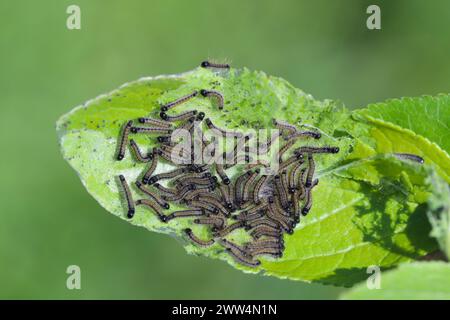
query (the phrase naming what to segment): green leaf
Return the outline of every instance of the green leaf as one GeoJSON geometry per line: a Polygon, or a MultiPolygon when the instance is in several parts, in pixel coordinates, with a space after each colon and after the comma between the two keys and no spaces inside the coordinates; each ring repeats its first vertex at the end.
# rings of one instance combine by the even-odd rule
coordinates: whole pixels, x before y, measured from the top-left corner
{"type": "Polygon", "coordinates": [[[449,127],[450,121],[450,95],[440,95],[436,97],[405,98],[390,100],[385,103],[374,104],[354,112],[353,117],[360,122],[368,125],[364,128],[359,126],[356,130],[365,130],[364,137],[364,142],[371,146],[376,153],[387,153],[391,152],[416,154],[424,158],[426,163],[433,165],[443,178],[450,183],[450,131],[449,127]]]}
{"type": "Polygon", "coordinates": [[[431,236],[437,239],[440,249],[446,254],[447,258],[450,258],[450,186],[440,177],[433,171],[431,171],[428,178],[429,182],[433,188],[433,191],[428,201],[428,212],[427,212],[432,228],[431,236]]]}
{"type": "MultiPolygon", "coordinates": [[[[417,262],[409,264],[401,264],[398,269],[391,271],[381,273],[381,284],[380,289],[368,289],[366,282],[360,284],[342,295],[341,299],[381,299],[385,300],[392,299],[404,299],[421,300],[425,299],[436,300],[446,300],[450,299],[450,264],[442,262],[417,262]]],[[[368,273],[367,277],[371,276],[368,273]]]]}
{"type": "MultiPolygon", "coordinates": [[[[382,140],[379,135],[388,136],[383,126],[371,125],[364,119],[355,119],[348,110],[332,101],[318,101],[281,79],[245,69],[217,72],[199,68],[183,74],[140,79],[79,106],[58,120],[57,129],[63,156],[77,172],[89,193],[108,211],[132,224],[180,238],[188,253],[222,259],[244,272],[261,273],[277,277],[342,285],[350,285],[365,278],[367,266],[375,264],[387,269],[401,262],[415,259],[436,248],[436,244],[428,236],[430,229],[426,215],[429,192],[425,169],[417,164],[393,158],[389,153],[403,150],[416,151],[412,146],[406,149],[390,147],[384,148],[381,143],[400,145],[415,139],[431,151],[426,160],[434,160],[440,149],[435,145],[428,145],[427,140],[401,128],[390,129],[388,138],[382,140]],[[194,108],[205,113],[220,127],[243,130],[273,127],[272,118],[284,120],[299,126],[316,128],[322,132],[322,138],[313,144],[338,146],[341,150],[339,154],[318,156],[316,168],[320,183],[313,191],[314,204],[311,211],[297,227],[293,235],[284,237],[286,249],[282,258],[276,259],[264,257],[259,268],[250,268],[237,264],[217,245],[207,248],[199,248],[186,241],[181,231],[188,226],[202,238],[212,237],[206,229],[189,221],[173,220],[166,224],[160,222],[151,211],[138,207],[135,218],[127,221],[115,176],[122,174],[130,181],[135,181],[145,166],[134,161],[129,152],[123,161],[115,161],[114,157],[120,128],[127,120],[149,115],[157,117],[160,105],[200,88],[212,88],[220,91],[225,96],[225,109],[221,112],[209,99],[196,98],[179,107],[180,112],[194,108]]],[[[155,138],[136,136],[136,142],[151,149],[156,143],[155,138]]],[[[235,232],[230,239],[242,243],[248,237],[244,232],[235,232]]],[[[158,165],[156,173],[167,171],[172,167],[168,164],[158,165]]],[[[440,169],[443,175],[450,175],[445,158],[440,169]]],[[[183,208],[172,204],[167,213],[183,208]]],[[[134,197],[139,198],[139,192],[132,186],[134,197]]],[[[230,170],[231,178],[240,171],[230,170]]]]}
{"type": "Polygon", "coordinates": [[[425,96],[414,98],[393,99],[382,103],[371,104],[366,108],[360,110],[357,112],[369,118],[378,119],[401,127],[409,130],[421,136],[438,145],[450,155],[450,95],[446,94],[442,94],[437,96],[425,96]]]}

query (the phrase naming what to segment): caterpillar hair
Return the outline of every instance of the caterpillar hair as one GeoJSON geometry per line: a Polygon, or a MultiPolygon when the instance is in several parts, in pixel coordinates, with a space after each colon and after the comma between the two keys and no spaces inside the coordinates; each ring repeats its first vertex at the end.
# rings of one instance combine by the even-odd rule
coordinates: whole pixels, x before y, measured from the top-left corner
{"type": "Polygon", "coordinates": [[[305,146],[298,148],[294,151],[296,154],[301,153],[301,154],[308,153],[332,153],[334,154],[339,152],[339,148],[337,147],[318,147],[308,146],[305,146]]]}
{"type": "Polygon", "coordinates": [[[141,182],[137,181],[136,180],[135,184],[137,188],[145,194],[151,197],[161,208],[165,209],[169,209],[170,207],[170,205],[159,197],[160,196],[156,194],[145,188],[144,186],[141,182]]]}
{"type": "MultiPolygon", "coordinates": [[[[300,160],[295,163],[295,164],[291,169],[288,180],[289,182],[289,193],[293,194],[297,188],[297,180],[298,173],[300,169],[304,162],[303,160],[300,160]]],[[[303,159],[303,155],[302,154],[298,154],[301,155],[303,159]]]]}
{"type": "Polygon", "coordinates": [[[317,132],[309,131],[299,131],[285,137],[284,138],[285,140],[289,140],[293,139],[294,140],[298,138],[308,137],[311,138],[315,139],[319,139],[321,138],[321,134],[317,132]]]}
{"type": "Polygon", "coordinates": [[[141,117],[142,118],[138,118],[138,122],[142,124],[148,124],[160,127],[166,128],[170,128],[172,127],[172,123],[164,121],[157,119],[141,117]]]}
{"type": "Polygon", "coordinates": [[[195,217],[204,216],[204,212],[201,210],[184,210],[180,211],[177,211],[173,212],[167,216],[166,217],[167,221],[169,221],[176,218],[195,217]]]}
{"type": "Polygon", "coordinates": [[[265,255],[270,255],[275,257],[278,258],[282,257],[282,250],[281,248],[271,247],[266,247],[262,248],[257,248],[249,251],[252,256],[265,255]]]}
{"type": "Polygon", "coordinates": [[[197,96],[198,95],[198,91],[197,91],[192,92],[192,93],[182,97],[172,102],[166,104],[161,107],[161,111],[164,112],[165,112],[174,107],[181,104],[186,102],[191,99],[197,96]]]}
{"type": "Polygon", "coordinates": [[[311,187],[312,183],[312,181],[315,169],[315,163],[313,157],[311,153],[309,153],[308,156],[308,169],[306,178],[305,187],[307,188],[311,187]]]}
{"type": "Polygon", "coordinates": [[[296,126],[291,124],[287,122],[282,121],[275,119],[272,120],[273,123],[278,129],[287,131],[292,134],[293,133],[297,132],[297,130],[296,126]]]}
{"type": "Polygon", "coordinates": [[[249,199],[251,187],[253,184],[255,180],[259,175],[260,171],[259,169],[256,169],[244,183],[244,185],[242,195],[242,202],[244,203],[248,201],[249,199]]]}
{"type": "Polygon", "coordinates": [[[208,90],[202,89],[201,91],[200,89],[200,94],[205,97],[213,97],[217,99],[218,103],[219,110],[223,109],[224,103],[224,99],[221,93],[218,92],[213,90],[208,90]]]}
{"type": "Polygon", "coordinates": [[[228,176],[226,174],[223,165],[221,164],[216,163],[215,166],[217,174],[219,175],[223,183],[226,185],[230,184],[231,181],[230,180],[228,176]]]}
{"type": "Polygon", "coordinates": [[[250,177],[252,173],[251,171],[247,171],[236,179],[234,188],[235,194],[234,201],[237,206],[240,206],[242,203],[242,186],[245,181],[250,178],[250,177]]]}
{"type": "Polygon", "coordinates": [[[280,171],[286,168],[295,163],[303,163],[303,154],[296,154],[290,157],[286,160],[280,163],[279,168],[278,170],[280,171]]]}
{"type": "Polygon", "coordinates": [[[128,184],[124,176],[123,175],[119,175],[119,178],[122,189],[125,195],[126,200],[128,209],[127,216],[127,217],[131,219],[134,216],[135,212],[135,208],[134,203],[130,189],[128,184]]]}
{"type": "Polygon", "coordinates": [[[404,153],[393,153],[395,154],[393,155],[402,160],[408,160],[416,162],[422,164],[424,163],[424,159],[423,158],[419,156],[414,154],[404,153]]]}
{"type": "Polygon", "coordinates": [[[285,190],[283,185],[281,176],[280,175],[276,175],[274,178],[274,183],[276,192],[278,196],[279,197],[283,208],[285,209],[289,206],[287,198],[286,190],[285,190]]]}
{"type": "Polygon", "coordinates": [[[152,152],[147,155],[145,157],[141,152],[138,145],[137,144],[133,139],[130,139],[130,145],[136,158],[139,162],[145,163],[150,162],[153,158],[152,152]]]}
{"type": "Polygon", "coordinates": [[[208,203],[202,201],[196,200],[191,200],[187,202],[187,204],[189,207],[193,207],[199,209],[203,209],[210,212],[214,214],[218,214],[220,212],[218,208],[208,203]]]}
{"type": "Polygon", "coordinates": [[[133,123],[132,119],[125,124],[125,125],[122,131],[122,132],[119,145],[119,149],[117,157],[117,160],[121,161],[124,157],[125,156],[125,152],[126,142],[127,142],[129,133],[133,123]]]}
{"type": "Polygon", "coordinates": [[[197,224],[207,225],[211,225],[216,229],[221,229],[225,226],[226,222],[226,219],[220,216],[216,216],[212,217],[196,218],[193,222],[197,224]]]}
{"type": "Polygon", "coordinates": [[[142,179],[142,183],[147,184],[150,178],[156,169],[159,158],[159,150],[156,148],[155,147],[152,151],[152,161],[150,165],[146,170],[144,174],[142,179]]]}
{"type": "Polygon", "coordinates": [[[258,204],[260,202],[259,195],[260,191],[262,187],[266,181],[268,177],[267,175],[262,175],[260,179],[257,181],[253,190],[253,200],[255,204],[258,204]]]}
{"type": "Polygon", "coordinates": [[[224,184],[220,184],[219,186],[219,190],[223,199],[225,200],[225,203],[229,211],[233,210],[233,203],[230,197],[230,190],[229,185],[224,184]]]}
{"type": "Polygon", "coordinates": [[[258,260],[255,260],[244,255],[241,252],[233,250],[230,248],[226,248],[226,252],[227,252],[232,256],[235,261],[243,265],[250,267],[257,267],[262,263],[258,260]]]}
{"type": "Polygon", "coordinates": [[[136,205],[139,206],[139,205],[143,205],[152,209],[157,216],[161,222],[167,222],[167,218],[166,217],[162,212],[160,208],[154,201],[147,199],[140,199],[136,201],[136,205]]]}
{"type": "Polygon", "coordinates": [[[192,230],[189,228],[188,228],[184,230],[185,234],[189,237],[190,240],[196,244],[201,247],[208,247],[214,244],[214,239],[206,240],[199,239],[199,238],[194,235],[192,230]]]}
{"type": "Polygon", "coordinates": [[[243,221],[239,221],[230,225],[223,229],[216,231],[214,234],[215,237],[223,237],[231,233],[235,230],[245,227],[245,222],[243,221]]]}
{"type": "Polygon", "coordinates": [[[204,61],[199,65],[203,68],[214,68],[225,69],[229,69],[230,67],[230,65],[229,64],[225,64],[215,63],[208,61],[204,61]]]}
{"type": "Polygon", "coordinates": [[[133,134],[141,133],[150,134],[170,134],[174,131],[173,130],[169,128],[153,127],[131,127],[130,130],[133,134]]]}
{"type": "Polygon", "coordinates": [[[180,121],[186,120],[196,115],[197,114],[197,110],[192,110],[184,112],[176,115],[168,115],[164,112],[162,112],[161,111],[160,116],[163,120],[171,122],[180,121]]]}

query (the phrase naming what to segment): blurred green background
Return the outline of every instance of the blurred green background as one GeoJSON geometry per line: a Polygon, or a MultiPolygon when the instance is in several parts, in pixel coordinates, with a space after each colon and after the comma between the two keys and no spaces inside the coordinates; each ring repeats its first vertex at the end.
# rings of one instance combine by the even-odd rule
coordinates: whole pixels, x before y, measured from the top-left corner
{"type": "Polygon", "coordinates": [[[175,73],[189,70],[206,58],[226,59],[236,66],[244,66],[282,77],[319,99],[337,99],[352,108],[394,97],[449,92],[450,56],[450,2],[410,0],[380,1],[343,0],[315,1],[238,1],[191,1],[137,1],[48,0],[44,1],[1,1],[0,64],[1,181],[0,188],[0,298],[63,299],[70,298],[157,299],[278,299],[336,298],[343,289],[244,274],[221,262],[187,255],[176,240],[129,225],[110,215],[87,194],[75,173],[60,156],[54,126],[58,117],[80,103],[142,76],[175,73]],[[366,9],[369,4],[379,4],[382,11],[382,31],[369,31],[366,27],[366,9]],[[66,30],[66,7],[75,3],[81,7],[82,30],[66,30]],[[81,266],[81,290],[66,290],[66,267],[73,264],[81,266]]]}

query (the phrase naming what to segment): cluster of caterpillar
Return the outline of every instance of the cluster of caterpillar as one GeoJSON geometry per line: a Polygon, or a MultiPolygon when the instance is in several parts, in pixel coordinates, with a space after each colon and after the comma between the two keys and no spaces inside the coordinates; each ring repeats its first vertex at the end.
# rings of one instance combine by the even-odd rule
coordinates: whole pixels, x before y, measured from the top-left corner
{"type": "MultiPolygon", "coordinates": [[[[323,147],[307,146],[291,149],[299,138],[321,139],[320,133],[311,131],[299,131],[295,125],[275,120],[273,122],[280,132],[277,137],[283,144],[278,154],[279,160],[278,172],[274,174],[264,174],[263,170],[264,162],[258,162],[245,166],[244,171],[234,179],[229,178],[226,171],[240,161],[249,161],[248,154],[241,159],[235,154],[232,164],[194,164],[193,158],[186,157],[181,153],[174,158],[173,153],[175,145],[170,133],[179,128],[187,129],[194,137],[194,131],[202,129],[193,125],[195,121],[204,122],[207,128],[219,130],[224,135],[234,135],[247,141],[256,138],[217,127],[210,118],[205,118],[205,114],[196,110],[185,111],[174,115],[170,115],[171,110],[193,99],[203,97],[216,99],[221,110],[224,99],[221,92],[201,89],[160,107],[160,119],[142,118],[126,122],[119,138],[117,161],[124,159],[126,148],[129,144],[136,161],[149,163],[135,185],[145,198],[134,201],[128,182],[122,174],[118,177],[127,205],[127,217],[131,219],[135,214],[135,206],[145,206],[157,216],[161,222],[168,223],[175,219],[191,218],[193,223],[209,227],[211,238],[202,240],[190,229],[184,230],[185,236],[196,245],[206,247],[218,243],[239,263],[253,268],[260,264],[258,256],[267,255],[277,258],[282,256],[284,249],[283,234],[292,234],[301,217],[307,215],[313,203],[312,191],[319,181],[314,179],[315,167],[314,155],[339,153],[339,148],[327,146],[323,147]],[[134,140],[129,137],[138,134],[157,134],[158,145],[148,154],[143,154],[134,140]],[[228,236],[239,229],[248,233],[252,240],[247,243],[240,244],[230,241],[228,236]],[[163,161],[170,163],[176,168],[168,172],[154,174],[158,164],[163,161]],[[185,210],[164,214],[170,207],[170,203],[176,203],[186,207],[185,210]],[[291,150],[289,158],[283,155],[291,150]]],[[[229,66],[202,62],[201,67],[229,68],[229,66]]],[[[191,138],[192,148],[196,144],[207,145],[207,140],[202,134],[202,142],[191,138]]],[[[270,142],[262,147],[266,153],[271,147],[270,142]]]]}

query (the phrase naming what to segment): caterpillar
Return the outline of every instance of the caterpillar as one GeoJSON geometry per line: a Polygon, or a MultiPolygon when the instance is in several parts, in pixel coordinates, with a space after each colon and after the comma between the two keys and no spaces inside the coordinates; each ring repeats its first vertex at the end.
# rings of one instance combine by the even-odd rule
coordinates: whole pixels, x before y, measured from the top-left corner
{"type": "Polygon", "coordinates": [[[223,229],[216,232],[214,234],[215,237],[223,237],[229,234],[235,230],[241,228],[242,228],[246,225],[245,224],[243,221],[239,221],[232,224],[223,229]]]}
{"type": "Polygon", "coordinates": [[[182,210],[180,211],[176,211],[166,216],[166,220],[169,221],[176,218],[193,217],[195,217],[204,216],[204,212],[201,210],[182,210]]]}
{"type": "Polygon", "coordinates": [[[272,120],[272,121],[275,126],[281,130],[285,130],[291,133],[293,133],[297,132],[297,130],[296,126],[286,122],[275,119],[272,120]]]}
{"type": "Polygon", "coordinates": [[[197,200],[191,200],[187,202],[187,204],[188,206],[200,209],[203,209],[210,212],[214,214],[218,214],[219,213],[219,209],[209,203],[197,200]]]}
{"type": "Polygon", "coordinates": [[[221,164],[216,163],[216,166],[215,164],[217,174],[219,175],[222,181],[225,185],[228,185],[230,182],[230,180],[228,176],[226,174],[223,165],[221,164]]]}
{"type": "Polygon", "coordinates": [[[424,159],[423,158],[419,156],[414,154],[404,153],[394,153],[394,157],[395,156],[398,158],[403,160],[404,159],[416,162],[422,164],[424,163],[424,159]]]}
{"type": "Polygon", "coordinates": [[[305,187],[307,188],[311,187],[312,183],[312,181],[315,169],[315,163],[313,157],[311,153],[309,153],[308,156],[308,169],[306,178],[305,187]]]}
{"type": "Polygon", "coordinates": [[[222,197],[225,201],[225,203],[227,207],[229,210],[233,210],[233,203],[230,197],[230,190],[229,185],[225,184],[221,184],[220,186],[219,184],[219,190],[222,196],[222,197]]]}
{"type": "Polygon", "coordinates": [[[241,253],[239,251],[235,251],[230,248],[226,248],[226,252],[227,252],[239,263],[249,267],[256,267],[260,265],[262,263],[258,260],[254,260],[249,258],[245,256],[241,253]]]}
{"type": "Polygon", "coordinates": [[[209,129],[216,130],[220,132],[223,136],[233,137],[237,137],[241,138],[242,137],[242,133],[233,131],[228,131],[224,129],[218,127],[214,124],[213,123],[210,118],[206,118],[205,121],[206,124],[209,129]]]}
{"type": "Polygon", "coordinates": [[[193,234],[193,231],[189,228],[188,228],[184,230],[185,234],[187,235],[190,240],[196,244],[201,247],[208,247],[214,244],[214,239],[206,240],[204,240],[200,239],[193,234]]]}
{"type": "Polygon", "coordinates": [[[203,68],[214,68],[225,69],[229,69],[230,67],[230,65],[229,64],[225,64],[215,63],[208,61],[202,61],[200,65],[203,68]]]}
{"type": "Polygon", "coordinates": [[[278,155],[279,159],[279,162],[282,163],[282,157],[296,142],[295,140],[291,140],[287,142],[279,149],[278,155]]]}
{"type": "Polygon", "coordinates": [[[258,226],[251,231],[250,234],[254,239],[258,239],[264,236],[271,237],[279,237],[281,236],[281,232],[279,229],[271,228],[273,227],[262,226],[258,226]]]}
{"type": "Polygon", "coordinates": [[[120,161],[124,159],[125,153],[126,142],[128,138],[129,133],[133,123],[132,119],[125,124],[125,125],[122,131],[121,138],[120,136],[119,151],[117,156],[117,160],[120,161]]]}
{"type": "Polygon", "coordinates": [[[162,212],[160,208],[154,201],[147,199],[140,199],[136,201],[136,205],[139,206],[139,205],[143,205],[152,209],[157,216],[161,222],[167,222],[167,218],[166,217],[162,212]]]}
{"type": "Polygon", "coordinates": [[[250,249],[250,253],[252,256],[265,255],[270,255],[275,257],[278,258],[282,257],[282,249],[273,247],[267,247],[265,248],[259,248],[251,250],[250,249]]]}
{"type": "Polygon", "coordinates": [[[332,153],[334,154],[339,152],[339,148],[337,147],[318,147],[306,146],[302,146],[304,147],[297,148],[294,152],[295,154],[314,153],[332,153]]]}
{"type": "Polygon", "coordinates": [[[213,191],[213,188],[209,186],[208,187],[204,189],[199,187],[196,187],[196,189],[190,192],[185,195],[184,200],[189,201],[193,200],[201,194],[206,194],[213,191]]]}
{"type": "Polygon", "coordinates": [[[302,209],[302,215],[306,216],[309,212],[312,206],[312,188],[316,185],[318,184],[318,180],[316,179],[312,185],[311,186],[311,187],[306,189],[306,198],[305,203],[302,209]]]}
{"type": "Polygon", "coordinates": [[[197,186],[193,185],[188,185],[179,190],[177,194],[171,195],[164,195],[163,198],[164,199],[167,201],[171,201],[178,202],[182,200],[189,192],[195,190],[197,186]]]}
{"type": "Polygon", "coordinates": [[[142,180],[143,185],[144,184],[147,184],[150,178],[156,169],[159,158],[159,150],[156,148],[155,147],[152,151],[152,161],[150,165],[144,173],[142,180]]]}
{"type": "Polygon", "coordinates": [[[160,127],[167,128],[171,128],[173,124],[169,122],[158,120],[160,119],[156,119],[150,118],[140,117],[139,119],[138,117],[138,122],[142,124],[148,124],[160,127]]]}
{"type": "Polygon", "coordinates": [[[158,190],[166,195],[175,195],[178,191],[174,189],[167,188],[163,186],[158,183],[154,183],[156,184],[153,184],[153,187],[157,188],[158,190]]]}
{"type": "Polygon", "coordinates": [[[169,128],[153,127],[131,127],[130,130],[133,134],[141,133],[150,134],[170,134],[174,131],[173,130],[169,128]]]}
{"type": "Polygon", "coordinates": [[[242,204],[242,185],[251,175],[251,171],[247,171],[236,179],[235,186],[234,185],[235,196],[234,200],[236,205],[239,206],[242,204]]]}
{"type": "Polygon", "coordinates": [[[130,145],[137,160],[143,163],[145,163],[150,162],[153,158],[152,152],[147,155],[145,157],[141,152],[138,145],[137,144],[133,139],[130,139],[130,145]]]}
{"type": "MultiPolygon", "coordinates": [[[[303,160],[299,160],[301,161],[297,161],[293,167],[291,169],[288,180],[289,180],[289,193],[294,193],[297,188],[297,181],[296,179],[298,175],[298,172],[301,168],[304,162],[303,160]]],[[[301,155],[303,159],[303,155],[302,154],[298,154],[301,155]]]]}
{"type": "Polygon", "coordinates": [[[289,205],[288,204],[287,195],[283,186],[282,183],[280,175],[276,175],[274,178],[274,183],[276,192],[279,197],[282,204],[282,206],[285,210],[289,205]]]}
{"type": "Polygon", "coordinates": [[[221,202],[216,199],[209,194],[205,193],[200,195],[199,196],[197,201],[202,201],[208,203],[213,206],[214,206],[220,210],[225,216],[229,216],[229,212],[228,209],[223,206],[221,202]]]}
{"type": "Polygon", "coordinates": [[[124,176],[123,175],[119,175],[119,179],[122,187],[123,192],[124,192],[127,204],[128,209],[127,216],[129,219],[133,218],[133,217],[135,213],[135,208],[134,203],[130,189],[128,184],[124,176]]]}
{"type": "Polygon", "coordinates": [[[219,92],[212,90],[208,90],[202,89],[201,91],[200,89],[200,94],[205,97],[213,97],[217,99],[218,103],[219,110],[223,109],[224,104],[224,100],[223,96],[219,92]]]}
{"type": "Polygon", "coordinates": [[[297,163],[299,162],[304,163],[302,162],[303,156],[303,154],[295,154],[286,160],[280,163],[278,170],[281,171],[284,169],[297,162],[297,163]]]}
{"type": "Polygon", "coordinates": [[[187,172],[188,169],[183,167],[182,168],[176,169],[168,172],[162,173],[155,175],[150,178],[149,179],[147,183],[148,184],[150,185],[155,183],[158,181],[166,179],[171,179],[180,175],[186,172],[187,172]]]}
{"type": "Polygon", "coordinates": [[[170,205],[166,202],[160,198],[160,197],[144,187],[144,186],[141,182],[137,181],[135,183],[136,187],[144,193],[152,198],[161,208],[166,209],[166,210],[170,208],[170,205]]]}
{"type": "Polygon", "coordinates": [[[253,200],[255,204],[258,204],[260,202],[259,198],[259,194],[262,187],[266,181],[268,177],[267,175],[262,175],[255,185],[254,189],[253,190],[253,200]]]}
{"type": "Polygon", "coordinates": [[[164,112],[162,112],[161,111],[160,116],[163,120],[171,122],[187,120],[188,119],[195,116],[197,114],[197,110],[189,110],[191,111],[186,111],[176,115],[168,115],[164,112]]]}
{"type": "Polygon", "coordinates": [[[198,95],[198,91],[195,91],[178,99],[172,102],[166,104],[161,107],[161,111],[164,112],[165,112],[174,107],[181,104],[186,102],[191,99],[197,96],[198,95]]]}
{"type": "Polygon", "coordinates": [[[290,140],[305,137],[309,137],[315,139],[319,139],[321,138],[321,134],[317,132],[309,131],[299,131],[285,137],[283,138],[286,140],[290,140]]]}
{"type": "Polygon", "coordinates": [[[244,211],[239,214],[240,215],[233,216],[233,219],[236,220],[250,221],[258,219],[264,216],[264,212],[263,211],[259,211],[254,213],[249,213],[246,211],[244,211]]]}
{"type": "Polygon", "coordinates": [[[259,175],[260,171],[259,169],[256,169],[244,183],[244,185],[242,195],[242,201],[243,203],[247,202],[250,194],[250,188],[254,181],[257,177],[259,175]]]}
{"type": "Polygon", "coordinates": [[[251,228],[257,227],[262,225],[274,228],[276,228],[279,226],[278,223],[272,220],[264,218],[260,219],[258,219],[248,222],[246,225],[251,228]]]}
{"type": "Polygon", "coordinates": [[[225,226],[226,222],[226,221],[223,217],[219,216],[213,216],[215,217],[210,217],[198,218],[194,220],[194,223],[199,224],[209,225],[213,225],[215,229],[221,229],[225,226]]]}

